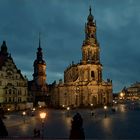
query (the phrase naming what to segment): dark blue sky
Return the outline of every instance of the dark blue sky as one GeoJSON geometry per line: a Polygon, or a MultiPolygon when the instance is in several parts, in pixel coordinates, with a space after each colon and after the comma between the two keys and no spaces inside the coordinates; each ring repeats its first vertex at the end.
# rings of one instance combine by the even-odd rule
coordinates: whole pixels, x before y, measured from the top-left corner
{"type": "Polygon", "coordinates": [[[97,32],[98,42],[100,43],[101,51],[101,62],[103,65],[103,78],[105,81],[108,77],[113,80],[113,88],[114,92],[118,92],[120,90],[125,86],[127,86],[139,80],[140,70],[140,63],[139,65],[140,57],[140,13],[140,0],[96,0],[92,1],[88,0],[0,0],[0,42],[6,40],[9,52],[12,56],[18,68],[21,69],[22,73],[27,76],[30,81],[32,79],[33,69],[33,63],[36,57],[36,53],[38,45],[38,36],[41,31],[41,46],[43,50],[44,59],[47,64],[47,83],[52,83],[54,80],[58,81],[61,77],[63,80],[63,73],[65,69],[72,61],[79,62],[81,58],[81,49],[82,43],[84,39],[84,28],[87,17],[89,13],[89,5],[91,4],[93,14],[97,24],[97,32]]]}

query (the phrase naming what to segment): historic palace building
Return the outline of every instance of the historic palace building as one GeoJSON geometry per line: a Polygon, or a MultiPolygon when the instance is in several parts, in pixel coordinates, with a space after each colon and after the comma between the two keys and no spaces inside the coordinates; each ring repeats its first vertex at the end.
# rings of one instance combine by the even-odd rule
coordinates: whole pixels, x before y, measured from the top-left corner
{"type": "Polygon", "coordinates": [[[28,96],[28,85],[27,78],[22,75],[20,70],[18,69],[17,68],[10,54],[8,53],[6,43],[4,40],[3,43],[1,47],[0,54],[0,107],[2,107],[6,110],[18,110],[25,109],[26,104],[28,96]]]}
{"type": "Polygon", "coordinates": [[[119,94],[119,99],[122,100],[129,100],[133,101],[140,100],[140,82],[137,82],[133,84],[128,87],[124,87],[120,93],[119,94]]]}
{"type": "Polygon", "coordinates": [[[98,106],[110,104],[112,103],[112,81],[108,79],[105,82],[102,78],[102,71],[103,67],[100,61],[100,48],[96,35],[96,23],[93,16],[91,12],[91,8],[90,7],[89,12],[89,13],[85,27],[85,38],[81,49],[82,53],[82,59],[80,63],[74,64],[73,62],[69,67],[68,66],[64,72],[64,81],[63,83],[60,79],[59,84],[55,84],[52,93],[52,101],[54,106],[65,107],[63,106],[82,107],[87,107],[91,105],[96,106],[94,107],[98,106]]]}
{"type": "Polygon", "coordinates": [[[29,94],[31,98],[30,98],[31,100],[30,101],[34,103],[35,106],[39,105],[38,104],[38,102],[45,102],[47,104],[49,101],[50,95],[49,97],[48,90],[48,86],[46,82],[46,64],[44,60],[43,59],[43,54],[40,41],[40,37],[39,40],[39,46],[37,50],[37,53],[36,60],[35,60],[33,65],[34,67],[33,80],[28,82],[28,86],[29,94]]]}

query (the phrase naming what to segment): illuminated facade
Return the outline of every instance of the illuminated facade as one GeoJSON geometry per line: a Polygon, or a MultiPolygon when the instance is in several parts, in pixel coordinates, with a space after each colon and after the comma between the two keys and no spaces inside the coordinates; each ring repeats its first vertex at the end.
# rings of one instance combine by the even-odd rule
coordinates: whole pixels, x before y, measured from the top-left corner
{"type": "Polygon", "coordinates": [[[136,100],[140,100],[140,83],[138,82],[135,83],[128,87],[123,89],[120,93],[119,96],[121,100],[122,98],[121,98],[123,94],[123,98],[125,100],[132,100],[132,101],[136,100]]]}
{"type": "Polygon", "coordinates": [[[91,8],[90,7],[89,12],[89,13],[85,27],[85,38],[81,49],[82,51],[82,59],[80,63],[74,64],[74,61],[69,67],[68,66],[64,72],[64,81],[63,83],[61,79],[58,85],[57,83],[54,87],[52,95],[52,101],[54,106],[61,106],[59,107],[66,106],[78,107],[83,106],[89,106],[93,103],[93,106],[98,106],[106,104],[111,104],[112,102],[112,81],[108,79],[109,80],[105,81],[102,78],[102,71],[103,67],[100,61],[100,48],[96,35],[96,23],[93,16],[91,12],[91,8]]]}
{"type": "Polygon", "coordinates": [[[17,68],[10,54],[8,53],[6,43],[4,40],[3,43],[1,47],[0,54],[0,100],[1,108],[2,106],[5,110],[9,109],[10,110],[18,110],[25,109],[25,105],[27,101],[28,96],[28,92],[27,79],[22,75],[20,70],[18,69],[17,68]]]}
{"type": "Polygon", "coordinates": [[[49,97],[48,90],[48,86],[46,82],[46,64],[44,60],[43,59],[43,54],[40,42],[40,37],[39,39],[39,46],[37,50],[37,55],[36,60],[35,60],[33,65],[34,67],[33,80],[28,82],[28,85],[29,95],[32,97],[30,101],[32,102],[33,100],[35,107],[38,103],[39,102],[46,102],[46,104],[49,97]]]}

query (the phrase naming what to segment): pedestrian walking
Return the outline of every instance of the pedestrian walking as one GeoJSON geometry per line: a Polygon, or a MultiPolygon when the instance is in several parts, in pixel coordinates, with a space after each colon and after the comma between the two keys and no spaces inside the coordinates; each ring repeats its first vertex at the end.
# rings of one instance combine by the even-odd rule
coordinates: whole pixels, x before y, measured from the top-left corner
{"type": "Polygon", "coordinates": [[[34,137],[40,137],[40,130],[35,128],[34,131],[34,137]]]}
{"type": "Polygon", "coordinates": [[[83,126],[83,120],[80,114],[78,113],[77,112],[75,116],[74,114],[74,116],[71,123],[71,127],[69,139],[72,140],[76,139],[79,140],[77,139],[81,140],[85,140],[85,136],[83,126]]]}

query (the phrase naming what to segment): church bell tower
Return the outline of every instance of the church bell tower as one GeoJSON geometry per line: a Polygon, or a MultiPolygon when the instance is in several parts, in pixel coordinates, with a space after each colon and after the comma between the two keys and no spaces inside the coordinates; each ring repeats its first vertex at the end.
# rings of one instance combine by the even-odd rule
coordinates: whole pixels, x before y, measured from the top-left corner
{"type": "Polygon", "coordinates": [[[35,61],[34,62],[34,66],[33,64],[34,68],[34,71],[33,78],[35,82],[38,86],[42,86],[46,84],[46,64],[44,60],[43,61],[43,56],[40,40],[40,35],[39,38],[39,46],[37,50],[37,54],[36,52],[37,56],[35,61]]]}
{"type": "Polygon", "coordinates": [[[100,49],[99,44],[97,40],[96,31],[96,21],[95,21],[93,16],[91,12],[91,6],[89,9],[89,14],[87,18],[87,23],[85,25],[85,38],[83,42],[82,49],[82,59],[81,63],[82,65],[90,67],[89,69],[88,67],[88,72],[86,72],[91,74],[89,75],[88,73],[86,77],[85,75],[85,79],[89,79],[90,82],[92,80],[97,82],[98,83],[102,81],[102,64],[100,62],[100,49]]]}
{"type": "Polygon", "coordinates": [[[87,19],[87,23],[85,25],[85,39],[82,46],[82,64],[89,64],[87,63],[94,64],[99,64],[100,62],[100,52],[99,45],[97,41],[96,32],[96,21],[95,23],[94,18],[92,14],[91,13],[91,6],[89,9],[89,14],[87,19]]]}

